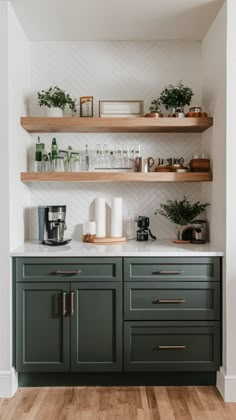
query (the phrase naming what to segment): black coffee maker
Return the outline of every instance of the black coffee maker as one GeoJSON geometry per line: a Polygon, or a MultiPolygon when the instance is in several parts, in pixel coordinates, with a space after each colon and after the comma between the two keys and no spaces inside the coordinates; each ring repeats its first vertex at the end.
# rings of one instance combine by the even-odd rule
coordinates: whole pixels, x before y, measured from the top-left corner
{"type": "Polygon", "coordinates": [[[157,238],[152,234],[150,229],[149,228],[149,217],[143,216],[139,216],[135,218],[135,222],[136,222],[138,227],[136,240],[139,241],[148,241],[150,234],[151,239],[156,240],[157,238]]]}

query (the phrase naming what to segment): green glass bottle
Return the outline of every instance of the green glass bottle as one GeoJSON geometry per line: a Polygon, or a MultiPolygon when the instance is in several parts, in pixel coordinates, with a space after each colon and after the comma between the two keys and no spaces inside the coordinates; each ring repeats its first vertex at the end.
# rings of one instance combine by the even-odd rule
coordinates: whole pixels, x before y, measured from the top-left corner
{"type": "Polygon", "coordinates": [[[51,158],[53,161],[58,154],[58,148],[56,140],[56,138],[54,138],[52,139],[51,150],[51,158]]]}
{"type": "Polygon", "coordinates": [[[38,143],[36,143],[35,160],[36,161],[40,162],[41,160],[42,162],[42,157],[44,153],[45,147],[44,143],[42,143],[40,142],[40,138],[38,135],[38,143]]]}

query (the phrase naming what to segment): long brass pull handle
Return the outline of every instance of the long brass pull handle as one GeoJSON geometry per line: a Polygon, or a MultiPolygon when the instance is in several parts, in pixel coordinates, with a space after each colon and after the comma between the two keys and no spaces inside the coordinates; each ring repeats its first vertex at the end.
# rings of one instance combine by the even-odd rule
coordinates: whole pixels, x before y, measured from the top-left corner
{"type": "Polygon", "coordinates": [[[167,270],[159,270],[161,271],[153,272],[152,275],[179,275],[184,273],[184,271],[182,270],[171,271],[167,270]]]}
{"type": "Polygon", "coordinates": [[[74,314],[74,297],[75,293],[72,291],[70,294],[70,312],[71,318],[74,314]]]}
{"type": "Polygon", "coordinates": [[[81,274],[82,271],[81,270],[65,271],[58,270],[54,273],[57,275],[72,275],[81,274]]]}
{"type": "Polygon", "coordinates": [[[62,294],[62,314],[64,318],[66,315],[66,311],[67,313],[66,308],[66,300],[67,292],[63,291],[62,294]]]}
{"type": "Polygon", "coordinates": [[[151,302],[154,304],[159,304],[157,303],[164,304],[177,304],[184,303],[187,301],[184,299],[156,299],[158,300],[151,302]]]}
{"type": "Polygon", "coordinates": [[[186,346],[184,345],[178,345],[180,346],[176,345],[171,346],[169,345],[163,345],[159,346],[153,347],[153,350],[177,350],[186,349],[186,346]]]}

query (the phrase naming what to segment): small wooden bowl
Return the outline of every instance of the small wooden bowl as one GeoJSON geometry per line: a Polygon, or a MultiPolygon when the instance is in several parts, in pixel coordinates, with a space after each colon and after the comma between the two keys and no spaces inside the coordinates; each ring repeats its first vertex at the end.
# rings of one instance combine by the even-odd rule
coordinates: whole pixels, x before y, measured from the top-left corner
{"type": "Polygon", "coordinates": [[[159,113],[149,113],[145,114],[145,117],[150,118],[162,118],[163,116],[163,114],[159,113]]]}

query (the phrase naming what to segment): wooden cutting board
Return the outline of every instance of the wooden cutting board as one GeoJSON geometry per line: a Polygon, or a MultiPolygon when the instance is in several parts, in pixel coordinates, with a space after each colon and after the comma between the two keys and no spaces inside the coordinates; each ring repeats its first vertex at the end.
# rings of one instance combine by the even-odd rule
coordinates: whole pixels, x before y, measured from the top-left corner
{"type": "Polygon", "coordinates": [[[107,237],[103,238],[95,238],[93,242],[93,243],[100,244],[114,244],[124,242],[126,241],[126,238],[124,237],[115,238],[113,237],[107,237]]]}

